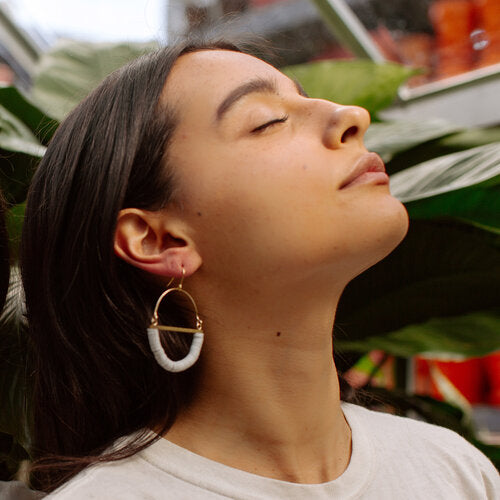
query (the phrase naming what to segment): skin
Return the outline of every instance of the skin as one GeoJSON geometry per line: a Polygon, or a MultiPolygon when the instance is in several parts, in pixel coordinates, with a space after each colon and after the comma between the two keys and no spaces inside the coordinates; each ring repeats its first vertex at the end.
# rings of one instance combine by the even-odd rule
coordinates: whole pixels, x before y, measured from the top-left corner
{"type": "Polygon", "coordinates": [[[120,213],[114,250],[123,259],[144,270],[168,278],[186,272],[185,288],[194,296],[204,322],[205,342],[198,365],[200,380],[195,397],[165,437],[175,443],[194,452],[233,467],[280,480],[305,483],[320,483],[338,478],[349,464],[351,446],[350,431],[341,411],[337,374],[332,355],[332,328],[339,297],[349,281],[392,251],[407,233],[408,217],[403,205],[390,195],[388,183],[366,182],[341,189],[365,149],[362,138],[369,124],[369,114],[363,109],[305,97],[288,77],[259,59],[232,51],[210,50],[183,55],[176,61],[162,96],[177,112],[178,124],[169,152],[169,163],[175,166],[178,201],[159,213],[127,208],[120,213]],[[216,117],[217,108],[232,91],[256,78],[272,83],[275,88],[249,93],[232,104],[218,121],[216,117]]]}

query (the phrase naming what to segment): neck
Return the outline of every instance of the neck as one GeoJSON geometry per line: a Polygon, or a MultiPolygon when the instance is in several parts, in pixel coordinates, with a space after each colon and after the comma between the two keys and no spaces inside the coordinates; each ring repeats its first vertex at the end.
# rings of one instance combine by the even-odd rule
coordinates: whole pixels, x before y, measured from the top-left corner
{"type": "Polygon", "coordinates": [[[211,297],[199,309],[212,312],[204,318],[205,343],[199,365],[199,384],[193,401],[181,414],[168,434],[168,439],[199,454],[234,467],[268,477],[301,483],[321,483],[338,477],[347,467],[350,451],[350,433],[341,411],[337,371],[333,362],[332,331],[335,311],[342,289],[327,293],[307,292],[302,286],[291,291],[274,296],[261,288],[234,295],[220,290],[198,295],[211,297]]]}

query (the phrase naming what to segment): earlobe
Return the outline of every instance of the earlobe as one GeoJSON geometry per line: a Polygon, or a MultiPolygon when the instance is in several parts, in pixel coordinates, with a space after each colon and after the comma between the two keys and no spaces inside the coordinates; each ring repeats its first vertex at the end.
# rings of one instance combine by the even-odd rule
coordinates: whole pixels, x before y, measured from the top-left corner
{"type": "Polygon", "coordinates": [[[180,225],[173,218],[169,220],[168,215],[158,212],[151,212],[139,209],[129,208],[120,211],[115,232],[114,247],[115,254],[128,263],[145,271],[162,276],[181,277],[183,267],[187,276],[193,274],[201,264],[201,258],[190,239],[183,236],[179,229],[180,225]]]}

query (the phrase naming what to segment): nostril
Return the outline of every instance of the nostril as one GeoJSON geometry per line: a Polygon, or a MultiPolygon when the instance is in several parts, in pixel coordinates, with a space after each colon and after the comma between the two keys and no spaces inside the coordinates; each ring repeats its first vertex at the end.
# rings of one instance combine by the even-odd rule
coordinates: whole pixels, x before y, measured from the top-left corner
{"type": "Polygon", "coordinates": [[[341,138],[341,143],[345,143],[346,142],[352,137],[357,135],[358,133],[358,127],[356,126],[351,126],[344,132],[341,138]]]}

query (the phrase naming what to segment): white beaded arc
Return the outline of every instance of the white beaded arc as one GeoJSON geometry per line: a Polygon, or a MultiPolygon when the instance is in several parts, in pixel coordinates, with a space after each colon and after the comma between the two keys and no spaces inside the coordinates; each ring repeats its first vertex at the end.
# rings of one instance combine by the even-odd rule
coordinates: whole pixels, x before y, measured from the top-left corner
{"type": "Polygon", "coordinates": [[[182,269],[182,276],[179,285],[176,287],[169,288],[162,293],[157,301],[149,328],[147,329],[149,344],[156,361],[161,367],[167,371],[177,373],[188,369],[198,360],[204,340],[204,334],[202,328],[202,321],[199,316],[196,304],[193,298],[187,291],[183,289],[183,281],[185,273],[184,267],[182,269]],[[196,317],[196,328],[188,328],[172,326],[160,325],[158,317],[158,309],[162,300],[169,294],[176,292],[181,293],[189,299],[194,309],[196,317]],[[161,344],[159,330],[174,332],[193,334],[193,338],[189,352],[184,358],[176,361],[170,359],[166,354],[161,344]]]}

